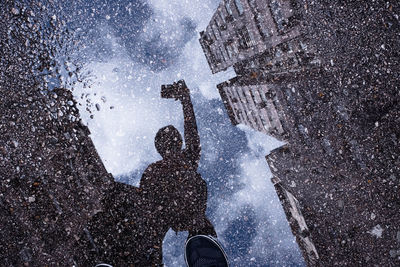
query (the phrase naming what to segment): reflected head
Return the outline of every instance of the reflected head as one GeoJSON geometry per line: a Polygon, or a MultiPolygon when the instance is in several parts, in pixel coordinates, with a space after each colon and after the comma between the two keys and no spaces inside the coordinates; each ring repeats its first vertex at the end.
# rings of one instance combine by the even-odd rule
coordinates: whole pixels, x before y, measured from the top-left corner
{"type": "Polygon", "coordinates": [[[174,154],[182,149],[182,137],[178,130],[173,126],[171,124],[160,129],[159,130],[156,135],[155,140],[155,146],[157,150],[163,158],[169,155],[174,154]]]}

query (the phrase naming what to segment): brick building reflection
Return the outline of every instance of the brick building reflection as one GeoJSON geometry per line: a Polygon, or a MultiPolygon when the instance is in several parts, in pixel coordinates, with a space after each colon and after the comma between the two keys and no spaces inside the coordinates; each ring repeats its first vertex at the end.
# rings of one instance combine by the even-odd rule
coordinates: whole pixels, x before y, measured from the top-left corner
{"type": "Polygon", "coordinates": [[[398,65],[392,54],[399,46],[391,41],[396,35],[395,24],[398,28],[398,6],[386,3],[354,5],[341,3],[329,5],[325,3],[296,0],[223,0],[219,5],[208,26],[200,34],[200,42],[212,73],[217,73],[232,66],[238,76],[217,86],[222,100],[233,125],[243,124],[287,143],[266,156],[273,176],[272,180],[290,225],[307,264],[311,266],[330,265],[380,265],[393,266],[399,263],[400,245],[398,177],[399,127],[395,126],[399,113],[399,96],[395,86],[398,73],[398,65]],[[352,25],[357,31],[344,30],[343,25],[352,25]],[[383,18],[384,23],[378,24],[372,20],[383,18]],[[360,16],[353,16],[355,8],[360,16]]]}

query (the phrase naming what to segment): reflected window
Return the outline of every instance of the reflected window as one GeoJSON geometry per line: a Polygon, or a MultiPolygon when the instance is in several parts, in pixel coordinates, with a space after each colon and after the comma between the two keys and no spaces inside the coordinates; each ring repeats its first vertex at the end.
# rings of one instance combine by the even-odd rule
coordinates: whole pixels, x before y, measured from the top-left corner
{"type": "Polygon", "coordinates": [[[222,50],[220,46],[219,49],[219,51],[221,55],[223,61],[224,61],[225,63],[226,59],[222,50]]]}
{"type": "Polygon", "coordinates": [[[270,36],[271,34],[269,27],[271,25],[268,25],[266,19],[265,21],[265,16],[261,15],[260,16],[260,11],[257,9],[256,0],[249,0],[248,2],[251,8],[254,15],[254,19],[256,24],[256,26],[260,34],[264,39],[270,36]]]}
{"type": "Polygon", "coordinates": [[[214,34],[217,40],[217,33],[220,37],[221,35],[221,31],[220,33],[219,28],[216,20],[214,25],[213,23],[212,26],[211,26],[213,30],[214,34]]]}
{"type": "Polygon", "coordinates": [[[256,0],[248,0],[249,6],[252,8],[253,12],[256,12],[257,10],[256,0]]]}
{"type": "Polygon", "coordinates": [[[232,15],[232,11],[230,7],[230,0],[227,0],[225,4],[225,6],[226,10],[229,15],[232,15]]]}
{"type": "Polygon", "coordinates": [[[247,104],[248,102],[245,91],[245,89],[241,87],[240,89],[239,87],[239,91],[242,97],[241,99],[242,103],[246,103],[247,104]]]}
{"type": "Polygon", "coordinates": [[[212,36],[210,36],[210,33],[204,33],[203,31],[202,35],[202,39],[203,37],[204,43],[205,43],[209,45],[211,45],[214,41],[212,38],[212,36]]]}
{"type": "Polygon", "coordinates": [[[215,24],[219,30],[220,27],[220,24],[216,18],[215,20],[215,24]]]}
{"type": "Polygon", "coordinates": [[[241,15],[242,15],[244,11],[243,8],[241,1],[242,0],[235,0],[235,5],[238,12],[240,16],[241,15]]]}
{"type": "Polygon", "coordinates": [[[224,46],[227,52],[228,57],[231,58],[233,57],[233,52],[231,44],[227,43],[225,43],[224,46]]]}
{"type": "Polygon", "coordinates": [[[210,62],[212,65],[216,65],[218,63],[216,58],[209,44],[205,44],[204,47],[205,47],[210,60],[210,62]]]}
{"type": "Polygon", "coordinates": [[[216,55],[219,55],[217,57],[218,63],[221,63],[223,59],[223,55],[221,50],[219,47],[217,51],[216,49],[216,55]]]}
{"type": "Polygon", "coordinates": [[[263,16],[259,16],[257,13],[256,18],[256,24],[258,29],[260,33],[263,38],[266,38],[271,36],[271,33],[269,28],[265,20],[265,17],[263,16]]]}
{"type": "Polygon", "coordinates": [[[245,116],[245,119],[248,123],[252,123],[251,122],[250,116],[247,111],[244,112],[245,116]]]}
{"type": "Polygon", "coordinates": [[[217,49],[210,48],[210,52],[211,52],[210,54],[214,56],[213,59],[214,66],[215,65],[219,63],[221,63],[221,55],[219,50],[217,49]]]}
{"type": "Polygon", "coordinates": [[[226,23],[225,19],[223,15],[223,12],[221,11],[219,11],[218,14],[223,24],[224,23],[225,24],[226,23]]]}
{"type": "Polygon", "coordinates": [[[288,23],[286,18],[284,17],[282,8],[283,10],[282,4],[281,2],[277,0],[273,0],[270,5],[271,10],[275,21],[278,29],[279,30],[281,31],[285,29],[288,23]]]}
{"type": "Polygon", "coordinates": [[[252,39],[250,34],[246,27],[242,27],[244,28],[239,29],[238,33],[239,37],[239,47],[243,49],[247,49],[251,47],[252,45],[252,39]]]}
{"type": "Polygon", "coordinates": [[[211,34],[212,32],[211,38],[213,38],[213,40],[217,40],[217,36],[214,29],[213,25],[212,24],[210,28],[211,30],[211,34]]]}
{"type": "Polygon", "coordinates": [[[252,90],[248,91],[250,92],[250,95],[252,99],[254,104],[257,105],[258,103],[258,102],[252,90]]]}
{"type": "MultiPolygon", "coordinates": [[[[270,127],[272,128],[275,123],[273,115],[271,111],[272,108],[273,110],[273,108],[272,104],[271,104],[267,102],[266,105],[266,106],[265,110],[267,114],[267,118],[270,123],[270,127]]],[[[270,130],[269,128],[268,130],[270,130]]]]}

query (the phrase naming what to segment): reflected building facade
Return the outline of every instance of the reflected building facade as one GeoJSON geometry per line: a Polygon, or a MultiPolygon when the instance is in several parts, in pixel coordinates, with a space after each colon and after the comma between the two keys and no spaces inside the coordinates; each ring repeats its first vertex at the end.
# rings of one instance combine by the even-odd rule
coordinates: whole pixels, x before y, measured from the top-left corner
{"type": "Polygon", "coordinates": [[[300,52],[301,48],[294,42],[287,42],[300,36],[300,19],[301,15],[292,8],[293,1],[268,1],[271,3],[266,3],[266,1],[254,0],[247,1],[233,0],[231,1],[222,1],[217,9],[205,31],[201,32],[200,42],[205,54],[210,67],[213,73],[225,70],[229,67],[234,66],[235,68],[250,69],[254,66],[255,60],[261,59],[265,61],[267,66],[278,71],[280,66],[277,61],[283,61],[287,58],[294,58],[296,53],[300,52]]]}
{"type": "Polygon", "coordinates": [[[300,0],[223,0],[220,4],[205,31],[200,33],[200,42],[212,73],[220,72],[232,66],[238,76],[217,86],[222,100],[233,125],[243,124],[287,143],[283,146],[272,151],[266,158],[273,175],[272,181],[307,265],[312,266],[329,265],[378,265],[395,266],[400,263],[400,229],[398,222],[400,218],[399,179],[399,127],[395,126],[399,116],[396,65],[391,52],[398,45],[391,42],[396,34],[391,25],[400,25],[390,19],[399,7],[388,5],[384,11],[367,3],[356,7],[349,4],[337,4],[331,5],[300,0]],[[385,13],[389,22],[383,25],[373,23],[372,18],[379,19],[385,13]],[[355,25],[363,31],[347,31],[343,29],[343,25],[355,25]],[[362,15],[353,17],[355,7],[362,15]],[[378,39],[370,38],[375,33],[378,39]],[[366,15],[366,10],[372,10],[366,15]]]}
{"type": "Polygon", "coordinates": [[[283,140],[287,138],[287,132],[282,109],[273,87],[266,84],[254,84],[238,79],[232,79],[231,81],[220,84],[218,86],[219,91],[227,110],[229,110],[229,116],[233,125],[241,123],[253,128],[261,132],[271,135],[278,139],[283,140]]]}

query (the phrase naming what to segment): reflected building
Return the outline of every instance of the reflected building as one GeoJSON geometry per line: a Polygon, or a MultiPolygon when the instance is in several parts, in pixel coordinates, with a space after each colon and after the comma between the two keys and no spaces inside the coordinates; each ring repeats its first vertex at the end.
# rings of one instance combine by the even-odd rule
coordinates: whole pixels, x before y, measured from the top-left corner
{"type": "MultiPolygon", "coordinates": [[[[229,67],[234,66],[235,70],[240,69],[250,69],[254,67],[255,61],[260,59],[266,61],[266,65],[279,72],[280,65],[277,61],[284,61],[286,58],[294,58],[296,53],[300,53],[301,49],[295,42],[287,42],[300,36],[300,14],[296,10],[291,7],[292,1],[267,1],[254,0],[244,1],[236,0],[226,1],[221,2],[205,31],[200,33],[200,42],[205,54],[210,67],[213,73],[225,70],[229,67]]],[[[295,60],[291,59],[290,62],[295,60]]]]}
{"type": "Polygon", "coordinates": [[[302,35],[300,19],[302,16],[300,8],[295,9],[299,4],[294,1],[259,1],[255,0],[245,1],[234,0],[221,2],[205,31],[201,32],[200,42],[210,67],[213,73],[225,70],[229,67],[233,67],[238,76],[231,80],[217,86],[233,125],[242,123],[255,129],[271,135],[281,140],[287,140],[287,133],[284,129],[282,108],[276,95],[276,87],[270,80],[289,73],[298,72],[305,69],[312,69],[320,66],[320,60],[315,57],[314,51],[302,35]]]}
{"type": "Polygon", "coordinates": [[[219,91],[232,123],[235,125],[241,123],[281,140],[285,140],[287,136],[287,132],[283,117],[284,115],[275,91],[273,87],[266,84],[252,84],[249,82],[238,79],[232,79],[231,81],[220,84],[218,86],[219,91]]]}
{"type": "Polygon", "coordinates": [[[200,33],[200,43],[213,74],[232,66],[238,76],[217,86],[222,100],[233,125],[243,124],[287,143],[283,146],[272,151],[266,158],[273,175],[272,181],[307,265],[311,266],[352,265],[376,265],[395,266],[400,264],[400,221],[399,176],[399,128],[396,124],[399,116],[399,95],[395,85],[398,78],[398,62],[393,60],[393,54],[400,46],[392,41],[396,34],[398,6],[378,1],[384,9],[367,3],[356,7],[345,3],[331,5],[299,0],[226,0],[221,2],[205,31],[200,33]],[[358,30],[343,29],[343,25],[354,25],[358,30]],[[383,17],[385,22],[377,24],[372,21],[383,17]],[[353,16],[355,8],[358,12],[359,16],[353,16]]]}

